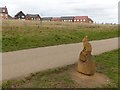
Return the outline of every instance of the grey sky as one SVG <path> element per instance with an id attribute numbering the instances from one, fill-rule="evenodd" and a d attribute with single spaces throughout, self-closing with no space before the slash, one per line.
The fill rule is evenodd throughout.
<path id="1" fill-rule="evenodd" d="M 78 15 L 82 16 L 83 15 L 88 16 L 94 20 L 94 21 L 98 22 L 102 23 L 100 22 L 108 23 L 112 22 L 113 23 L 117 23 L 118 21 L 118 4 L 119 0 L 0 0 L 0 7 L 5 6 L 7 6 L 8 10 L 10 15 L 14 16 L 16 13 L 22 10 L 25 14 L 35 13 L 39 13 L 42 16 L 74 16 L 72 15 L 76 16 Z"/>

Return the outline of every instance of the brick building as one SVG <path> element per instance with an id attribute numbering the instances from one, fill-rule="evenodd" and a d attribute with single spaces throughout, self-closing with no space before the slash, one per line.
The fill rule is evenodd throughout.
<path id="1" fill-rule="evenodd" d="M 74 21 L 74 22 L 87 23 L 93 23 L 93 20 L 91 19 L 87 16 L 75 16 Z"/>
<path id="2" fill-rule="evenodd" d="M 7 7 L 6 6 L 4 7 L 0 7 L 0 18 L 4 19 L 8 19 L 9 17 Z"/>
<path id="3" fill-rule="evenodd" d="M 26 16 L 26 20 L 41 20 L 41 18 L 39 14 L 27 14 Z"/>

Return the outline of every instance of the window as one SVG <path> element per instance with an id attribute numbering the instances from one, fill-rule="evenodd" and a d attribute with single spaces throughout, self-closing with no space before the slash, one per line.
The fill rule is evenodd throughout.
<path id="1" fill-rule="evenodd" d="M 89 23 L 92 23 L 90 20 Z"/>
<path id="2" fill-rule="evenodd" d="M 24 16 L 21 17 L 24 18 Z"/>
<path id="3" fill-rule="evenodd" d="M 74 21 L 76 21 L 75 19 Z"/>
<path id="4" fill-rule="evenodd" d="M 6 17 L 9 15 L 5 14 Z"/>
<path id="5" fill-rule="evenodd" d="M 5 12 L 5 10 L 2 11 Z"/>
<path id="6" fill-rule="evenodd" d="M 82 21 L 82 20 L 83 19 L 79 20 Z"/>
<path id="7" fill-rule="evenodd" d="M 82 21 L 87 21 L 85 19 Z"/>

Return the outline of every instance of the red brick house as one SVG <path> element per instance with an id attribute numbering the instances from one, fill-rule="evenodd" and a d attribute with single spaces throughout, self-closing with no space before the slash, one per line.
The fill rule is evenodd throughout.
<path id="1" fill-rule="evenodd" d="M 74 22 L 87 23 L 93 23 L 93 20 L 91 19 L 87 16 L 75 16 L 74 21 Z"/>
<path id="2" fill-rule="evenodd" d="M 9 18 L 8 15 L 9 17 L 8 12 L 6 5 L 5 7 L 0 7 L 0 18 L 4 19 L 8 19 Z"/>
<path id="3" fill-rule="evenodd" d="M 61 18 L 59 17 L 54 17 L 50 20 L 53 21 L 61 21 Z"/>
<path id="4" fill-rule="evenodd" d="M 41 20 L 41 18 L 39 14 L 27 14 L 26 16 L 26 20 Z"/>

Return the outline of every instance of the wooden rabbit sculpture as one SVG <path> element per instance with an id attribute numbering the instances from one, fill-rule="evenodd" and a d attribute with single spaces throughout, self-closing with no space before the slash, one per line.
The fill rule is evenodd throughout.
<path id="1" fill-rule="evenodd" d="M 93 75 L 95 73 L 96 69 L 96 67 L 95 62 L 93 62 L 91 53 L 92 51 L 92 47 L 90 43 L 89 44 L 88 39 L 86 35 L 83 40 L 81 41 L 83 41 L 83 45 L 84 47 L 79 56 L 79 59 L 77 67 L 78 72 L 88 75 Z"/>

